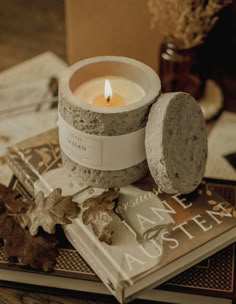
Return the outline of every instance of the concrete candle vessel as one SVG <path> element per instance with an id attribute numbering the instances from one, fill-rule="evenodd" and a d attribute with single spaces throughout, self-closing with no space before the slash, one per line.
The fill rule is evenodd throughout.
<path id="1" fill-rule="evenodd" d="M 63 75 L 60 80 L 59 91 L 59 138 L 63 163 L 66 169 L 74 173 L 75 177 L 86 184 L 104 188 L 119 187 L 129 184 L 141 178 L 147 173 L 148 169 L 145 150 L 145 128 L 150 108 L 157 99 L 160 94 L 161 87 L 158 75 L 150 68 L 146 65 L 140 62 L 129 58 L 110 56 L 104 56 L 102 57 L 95 57 L 81 61 L 71 66 Z M 114 107 L 97 106 L 80 98 L 73 93 L 79 87 L 92 79 L 109 76 L 114 77 L 120 77 L 128 80 L 141 88 L 145 94 L 137 101 L 120 106 Z"/>

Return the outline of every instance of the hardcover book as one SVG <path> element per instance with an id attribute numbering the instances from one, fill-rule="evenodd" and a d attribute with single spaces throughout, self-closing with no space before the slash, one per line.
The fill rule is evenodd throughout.
<path id="1" fill-rule="evenodd" d="M 49 292 L 53 294 L 71 295 L 73 294 L 79 297 L 86 297 L 89 293 L 89 300 L 98 299 L 99 295 L 104 298 L 109 292 L 92 270 L 73 247 L 64 239 L 60 242 L 59 255 L 56 265 L 53 272 L 49 273 L 45 273 L 33 270 L 18 263 L 13 263 L 9 261 L 5 255 L 4 251 L 0 247 L 0 286 L 18 287 L 22 289 L 32 290 L 36 291 L 39 286 L 41 291 Z M 138 299 L 184 304 L 194 303 L 198 304 L 200 302 L 211 304 L 223 304 L 232 303 L 232 299 L 236 299 L 235 286 L 235 273 L 234 269 L 235 261 L 235 245 L 231 245 L 180 274 L 158 287 L 140 295 Z M 222 195 L 235 206 L 236 200 L 236 183 L 228 183 L 217 181 L 209 181 L 209 186 Z M 14 177 L 11 182 L 11 187 L 15 189 L 23 195 L 27 197 L 28 193 L 20 183 Z"/>
<path id="2" fill-rule="evenodd" d="M 112 216 L 113 240 L 111 245 L 99 240 L 95 234 L 92 225 L 84 223 L 83 214 L 87 211 L 85 201 L 93 200 L 102 195 L 106 189 L 93 188 L 79 183 L 69 174 L 64 171 L 60 158 L 60 149 L 58 143 L 57 129 L 54 129 L 22 142 L 9 148 L 8 153 L 9 164 L 17 177 L 33 196 L 40 190 L 47 194 L 57 187 L 62 189 L 64 195 L 73 195 L 73 200 L 79 203 L 82 211 L 72 224 L 66 226 L 64 230 L 67 238 L 110 291 L 121 303 L 131 300 L 141 291 L 152 288 L 163 283 L 183 271 L 232 243 L 236 240 L 236 213 L 234 207 L 215 192 L 208 183 L 204 182 L 197 190 L 188 195 L 178 195 L 172 196 L 160 193 L 149 176 L 132 185 L 124 187 L 119 190 L 119 199 Z"/>

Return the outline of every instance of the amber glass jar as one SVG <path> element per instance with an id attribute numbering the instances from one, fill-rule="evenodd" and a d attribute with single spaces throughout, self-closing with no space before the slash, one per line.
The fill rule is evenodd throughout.
<path id="1" fill-rule="evenodd" d="M 203 50 L 202 46 L 192 48 L 180 49 L 182 48 L 177 48 L 174 44 L 167 41 L 164 41 L 161 46 L 160 55 L 160 70 L 159 72 L 162 85 L 162 91 L 165 92 L 183 91 L 189 93 L 198 100 L 203 94 L 205 85 L 206 77 L 206 70 L 204 70 L 204 61 Z"/>

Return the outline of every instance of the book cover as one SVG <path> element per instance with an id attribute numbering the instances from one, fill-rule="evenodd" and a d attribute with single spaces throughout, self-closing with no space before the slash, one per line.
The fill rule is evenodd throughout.
<path id="1" fill-rule="evenodd" d="M 112 216 L 112 222 L 114 234 L 112 246 L 100 241 L 93 233 L 92 225 L 85 225 L 81 215 L 86 209 L 83 204 L 86 200 L 99 196 L 105 190 L 88 187 L 80 184 L 70 175 L 66 173 L 61 165 L 57 134 L 57 130 L 54 129 L 10 147 L 8 154 L 9 164 L 18 178 L 32 195 L 41 190 L 48 194 L 54 187 L 61 187 L 65 195 L 73 194 L 74 200 L 80 204 L 83 212 L 69 225 L 64 230 L 68 239 L 107 287 L 112 294 L 121 302 L 128 301 L 136 297 L 139 292 L 159 285 L 216 252 L 232 243 L 236 240 L 236 214 L 233 206 L 222 198 L 205 182 L 193 193 L 184 196 L 180 195 L 172 196 L 158 193 L 151 179 L 147 177 L 135 184 L 120 189 L 118 206 Z M 140 242 L 141 232 L 146 230 L 150 228 L 153 234 Z"/>

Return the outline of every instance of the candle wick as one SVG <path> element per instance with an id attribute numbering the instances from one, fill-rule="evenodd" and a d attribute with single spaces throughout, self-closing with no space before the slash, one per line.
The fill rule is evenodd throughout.
<path id="1" fill-rule="evenodd" d="M 107 97 L 107 102 L 110 102 L 110 96 Z"/>

